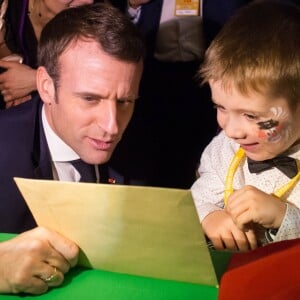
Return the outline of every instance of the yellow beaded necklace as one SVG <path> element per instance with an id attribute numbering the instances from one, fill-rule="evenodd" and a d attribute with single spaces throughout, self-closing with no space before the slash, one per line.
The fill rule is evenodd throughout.
<path id="1" fill-rule="evenodd" d="M 239 148 L 237 152 L 235 154 L 231 162 L 226 175 L 225 185 L 224 198 L 224 202 L 225 206 L 227 205 L 228 197 L 232 194 L 233 190 L 233 179 L 237 169 L 241 161 L 245 156 L 245 151 L 241 148 Z M 281 187 L 276 190 L 273 194 L 274 195 L 280 199 L 283 195 L 294 187 L 299 180 L 300 178 L 299 162 L 297 162 L 298 166 L 298 173 L 287 183 Z"/>

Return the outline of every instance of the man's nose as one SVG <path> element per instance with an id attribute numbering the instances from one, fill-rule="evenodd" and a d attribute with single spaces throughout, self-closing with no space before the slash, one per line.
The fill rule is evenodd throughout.
<path id="1" fill-rule="evenodd" d="M 112 100 L 103 100 L 99 108 L 98 116 L 97 120 L 98 126 L 102 128 L 103 130 L 111 135 L 117 135 L 119 130 L 118 125 L 118 116 L 117 105 L 116 101 Z"/>

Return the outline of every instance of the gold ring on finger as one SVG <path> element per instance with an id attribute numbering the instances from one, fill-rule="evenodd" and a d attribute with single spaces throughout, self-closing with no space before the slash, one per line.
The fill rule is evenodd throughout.
<path id="1" fill-rule="evenodd" d="M 45 279 L 44 280 L 48 285 L 48 283 L 52 283 L 56 281 L 57 281 L 57 280 L 59 277 L 56 267 L 54 267 L 54 271 L 53 274 L 52 274 L 48 277 Z"/>

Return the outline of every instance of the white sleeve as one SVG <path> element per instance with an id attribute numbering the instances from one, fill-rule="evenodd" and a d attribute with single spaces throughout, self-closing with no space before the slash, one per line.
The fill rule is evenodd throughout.
<path id="1" fill-rule="evenodd" d="M 219 135 L 214 138 L 204 151 L 201 157 L 200 165 L 198 171 L 200 177 L 195 181 L 191 188 L 191 190 L 195 205 L 201 222 L 208 214 L 216 210 L 222 210 L 224 207 L 223 193 L 224 194 L 225 179 L 228 167 L 237 147 L 229 142 L 222 131 Z"/>
<path id="2" fill-rule="evenodd" d="M 287 210 L 282 223 L 276 235 L 273 240 L 274 242 L 291 239 L 298 238 L 300 237 L 300 209 L 294 205 L 289 203 L 287 203 Z"/>

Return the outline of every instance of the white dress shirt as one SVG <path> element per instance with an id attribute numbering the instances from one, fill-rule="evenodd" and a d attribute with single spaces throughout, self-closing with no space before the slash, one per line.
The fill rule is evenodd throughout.
<path id="1" fill-rule="evenodd" d="M 42 122 L 44 129 L 45 135 L 48 145 L 52 161 L 52 169 L 54 180 L 77 182 L 80 180 L 80 174 L 72 165 L 69 161 L 75 160 L 80 158 L 76 152 L 70 147 L 53 131 L 48 122 L 45 114 L 44 105 L 42 111 Z M 99 182 L 99 175 L 98 168 L 95 167 L 97 182 Z"/>
<path id="2" fill-rule="evenodd" d="M 209 213 L 218 210 L 222 210 L 224 206 L 223 196 L 224 192 L 226 174 L 232 158 L 239 147 L 237 143 L 225 136 L 223 130 L 219 135 L 214 138 L 204 151 L 202 155 L 198 171 L 200 176 L 191 187 L 192 194 L 199 217 L 201 222 Z M 249 172 L 248 167 L 247 160 L 244 160 L 240 165 L 235 173 L 233 185 L 235 191 L 246 185 L 251 185 L 265 192 L 270 194 L 280 187 L 286 184 L 290 179 L 276 168 L 275 168 L 256 174 Z M 287 210 L 282 223 L 274 239 L 276 241 L 291 239 L 300 237 L 300 183 L 298 182 L 287 197 Z M 289 149 L 285 154 L 300 161 L 300 144 Z"/>

